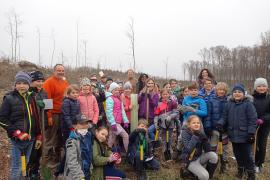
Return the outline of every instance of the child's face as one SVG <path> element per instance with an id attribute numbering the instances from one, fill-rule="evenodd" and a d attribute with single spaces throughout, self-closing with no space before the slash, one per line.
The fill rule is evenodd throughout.
<path id="1" fill-rule="evenodd" d="M 178 82 L 172 81 L 170 85 L 171 87 L 171 89 L 175 89 L 177 87 L 177 83 Z"/>
<path id="2" fill-rule="evenodd" d="M 148 129 L 146 125 L 144 124 L 139 124 L 138 127 L 139 129 L 143 129 L 147 132 Z"/>
<path id="3" fill-rule="evenodd" d="M 125 89 L 124 92 L 125 95 L 129 96 L 130 95 L 132 90 L 130 89 Z"/>
<path id="4" fill-rule="evenodd" d="M 112 92 L 113 95 L 115 96 L 119 96 L 120 94 L 120 90 L 119 92 L 120 88 L 115 88 Z"/>
<path id="5" fill-rule="evenodd" d="M 81 87 L 82 91 L 83 94 L 87 94 L 91 93 L 92 89 L 90 85 L 84 85 Z"/>
<path id="6" fill-rule="evenodd" d="M 198 89 L 190 89 L 189 92 L 192 97 L 194 97 L 198 96 Z"/>
<path id="7" fill-rule="evenodd" d="M 233 98 L 237 101 L 239 101 L 243 99 L 244 95 L 242 91 L 236 90 L 233 92 Z"/>
<path id="8" fill-rule="evenodd" d="M 163 92 L 161 96 L 163 100 L 167 100 L 169 97 L 169 93 L 165 91 L 166 92 Z"/>
<path id="9" fill-rule="evenodd" d="M 197 118 L 194 118 L 190 121 L 189 126 L 192 131 L 195 131 L 200 130 L 201 126 L 201 124 L 199 118 L 195 117 Z"/>
<path id="10" fill-rule="evenodd" d="M 104 129 L 103 129 L 99 131 L 97 129 L 96 132 L 96 137 L 98 140 L 98 141 L 102 143 L 106 141 L 108 134 L 108 130 Z"/>
<path id="11" fill-rule="evenodd" d="M 184 97 L 189 95 L 190 93 L 189 94 L 189 89 L 187 87 L 185 90 L 184 88 L 183 95 Z"/>
<path id="12" fill-rule="evenodd" d="M 205 81 L 204 84 L 204 88 L 207 90 L 211 90 L 213 86 L 212 82 L 210 81 Z"/>
<path id="13" fill-rule="evenodd" d="M 225 96 L 226 92 L 223 88 L 218 88 L 217 90 L 216 88 L 216 93 L 218 97 L 222 97 Z"/>
<path id="14" fill-rule="evenodd" d="M 261 93 L 266 93 L 268 89 L 268 87 L 264 85 L 260 85 L 256 87 L 256 92 Z"/>
<path id="15" fill-rule="evenodd" d="M 32 82 L 32 87 L 35 87 L 39 90 L 41 90 L 43 85 L 43 80 L 37 80 Z"/>
<path id="16" fill-rule="evenodd" d="M 171 92 L 171 88 L 170 84 L 167 84 L 164 88 L 169 92 Z"/>
<path id="17" fill-rule="evenodd" d="M 153 81 L 151 80 L 150 79 L 147 83 L 147 87 L 151 92 L 153 90 L 155 85 Z"/>
<path id="18" fill-rule="evenodd" d="M 17 82 L 15 85 L 15 89 L 21 94 L 22 94 L 26 93 L 29 89 L 29 87 L 28 83 L 24 82 Z"/>
<path id="19" fill-rule="evenodd" d="M 68 96 L 70 96 L 68 97 L 74 100 L 76 100 L 79 96 L 79 91 L 75 90 L 72 90 Z"/>
<path id="20" fill-rule="evenodd" d="M 85 122 L 83 123 L 77 123 L 75 126 L 76 129 L 88 129 L 90 127 L 89 122 Z"/>

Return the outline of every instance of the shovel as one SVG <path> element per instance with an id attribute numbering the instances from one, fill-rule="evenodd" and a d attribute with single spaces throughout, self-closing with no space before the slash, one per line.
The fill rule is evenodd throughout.
<path id="1" fill-rule="evenodd" d="M 220 169 L 220 174 L 224 173 L 224 168 L 223 167 L 225 166 L 225 162 L 223 160 L 223 145 L 222 138 L 222 134 L 223 133 L 219 132 L 219 137 L 218 148 L 218 152 L 219 160 L 221 164 Z"/>
<path id="2" fill-rule="evenodd" d="M 171 160 L 171 154 L 169 144 L 169 129 L 170 123 L 168 126 L 167 120 L 165 120 L 166 130 L 166 149 L 164 154 L 165 158 L 166 161 Z"/>

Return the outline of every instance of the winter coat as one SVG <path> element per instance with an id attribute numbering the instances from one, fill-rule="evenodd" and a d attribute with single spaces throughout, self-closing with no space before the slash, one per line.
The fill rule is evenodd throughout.
<path id="1" fill-rule="evenodd" d="M 258 118 L 263 120 L 264 122 L 263 126 L 270 126 L 270 95 L 265 93 L 264 94 L 260 94 L 256 92 L 254 92 L 253 97 L 254 97 L 254 101 L 253 103 L 255 107 L 257 112 Z"/>
<path id="2" fill-rule="evenodd" d="M 35 97 L 35 93 L 33 92 L 27 92 L 25 96 L 20 95 L 18 91 L 14 89 L 14 91 L 8 93 L 4 96 L 2 106 L 1 104 L 0 113 L 0 124 L 3 128 L 7 130 L 8 137 L 10 138 L 14 138 L 13 134 L 16 130 L 20 130 L 22 132 L 28 133 L 31 137 L 32 138 L 41 138 L 41 123 L 38 109 L 36 103 Z"/>
<path id="3" fill-rule="evenodd" d="M 70 129 L 71 129 L 74 127 L 71 125 L 76 124 L 76 115 L 80 114 L 80 104 L 78 100 L 74 100 L 68 97 L 65 97 L 63 101 L 62 108 L 61 107 L 62 111 L 61 117 L 62 121 L 62 130 L 67 131 Z"/>
<path id="4" fill-rule="evenodd" d="M 94 92 L 94 95 L 96 98 L 98 105 L 99 112 L 99 116 L 103 116 L 104 117 L 106 116 L 105 111 L 104 105 L 106 100 L 106 96 L 104 90 L 100 87 L 99 89 L 98 87 L 98 92 L 100 93 L 96 94 Z"/>
<path id="5" fill-rule="evenodd" d="M 175 101 L 169 100 L 167 101 L 165 101 L 159 102 L 157 109 L 156 107 L 155 116 L 155 123 L 158 123 L 159 127 L 166 129 L 167 127 L 171 129 L 175 127 L 175 121 L 179 119 L 179 112 L 177 109 L 177 104 Z M 171 120 L 169 124 L 166 125 L 166 119 L 169 117 L 169 115 Z"/>
<path id="6" fill-rule="evenodd" d="M 154 119 L 155 115 L 155 110 L 158 105 L 159 97 L 157 93 L 153 93 L 145 95 L 147 94 L 145 93 L 140 93 L 138 97 L 138 101 L 139 107 L 138 114 L 139 118 L 145 118 L 146 120 L 147 108 L 147 97 L 149 100 L 149 106 L 148 119 Z"/>
<path id="7" fill-rule="evenodd" d="M 206 118 L 205 117 L 204 126 L 205 129 L 209 129 L 214 130 L 217 124 L 217 123 L 221 117 L 223 111 L 225 107 L 225 105 L 228 101 L 227 100 L 227 96 L 219 97 L 215 96 L 211 98 L 210 98 L 208 102 L 207 101 L 207 106 L 208 114 Z"/>
<path id="8" fill-rule="evenodd" d="M 91 179 L 94 180 L 104 180 L 104 166 L 108 164 L 108 159 L 112 152 L 107 149 L 107 147 L 106 147 L 102 144 L 95 138 L 93 144 L 93 169 L 90 180 Z"/>
<path id="9" fill-rule="evenodd" d="M 86 96 L 81 93 L 78 99 L 78 100 L 80 104 L 81 113 L 83 114 L 90 120 L 95 124 L 97 124 L 99 116 L 99 110 L 97 101 L 95 96 L 91 94 Z"/>
<path id="10" fill-rule="evenodd" d="M 125 96 L 123 93 L 124 98 L 123 96 L 124 103 L 123 101 L 125 112 L 130 123 L 131 119 L 131 109 L 129 107 L 131 104 L 131 97 L 129 96 Z"/>
<path id="11" fill-rule="evenodd" d="M 129 163 L 133 165 L 135 162 L 136 153 L 141 151 L 140 150 L 139 148 L 140 146 L 140 133 L 142 138 L 141 140 L 143 143 L 144 151 L 144 159 L 151 157 L 152 153 L 152 148 L 150 140 L 145 130 L 137 128 L 129 135 L 129 142 L 127 154 L 128 159 Z"/>
<path id="12" fill-rule="evenodd" d="M 228 131 L 228 135 L 232 143 L 246 143 L 250 133 L 254 135 L 256 131 L 256 127 L 257 113 L 255 108 L 252 102 L 246 97 L 242 100 L 243 101 L 237 102 L 231 98 L 225 106 L 225 107 L 220 120 L 216 123 L 223 126 L 225 126 Z"/>
<path id="13" fill-rule="evenodd" d="M 120 98 L 113 96 L 112 93 L 108 92 L 106 92 L 106 113 L 108 121 L 110 125 L 115 125 L 116 123 L 120 124 L 123 123 L 127 123 L 129 122 L 127 118 L 126 114 L 124 110 L 124 106 Z"/>
<path id="14" fill-rule="evenodd" d="M 190 96 L 186 96 L 183 101 L 182 105 L 186 106 L 190 106 L 194 108 L 195 110 L 196 108 L 196 112 L 185 112 L 184 115 L 184 121 L 187 120 L 190 115 L 196 115 L 200 117 L 201 118 L 206 117 L 207 115 L 207 106 L 205 102 L 202 98 L 198 96 L 194 97 Z"/>
<path id="15" fill-rule="evenodd" d="M 212 89 L 209 94 L 210 95 L 206 95 L 206 92 L 205 88 L 203 88 L 199 90 L 199 96 L 203 99 L 205 99 L 203 100 L 207 103 L 209 99 L 210 99 L 216 96 L 215 89 Z"/>
<path id="16" fill-rule="evenodd" d="M 92 147 L 92 135 L 90 131 L 84 136 L 83 136 L 79 134 L 75 132 L 77 131 L 72 131 L 69 136 L 69 137 L 66 142 L 66 162 L 65 166 L 64 175 L 69 177 L 69 179 L 80 179 L 84 178 L 87 180 L 89 180 L 90 175 L 90 171 L 92 164 L 92 154 L 93 156 Z"/>
<path id="17" fill-rule="evenodd" d="M 183 144 L 182 154 L 180 156 L 181 161 L 184 162 L 188 163 L 190 161 L 194 161 L 200 157 L 204 151 L 205 153 L 210 152 L 211 149 L 208 141 L 202 141 L 199 137 L 194 135 L 192 131 L 185 126 L 182 128 L 181 137 L 182 138 L 181 140 Z M 190 156 L 192 153 L 195 148 L 195 152 L 191 160 L 189 160 Z"/>

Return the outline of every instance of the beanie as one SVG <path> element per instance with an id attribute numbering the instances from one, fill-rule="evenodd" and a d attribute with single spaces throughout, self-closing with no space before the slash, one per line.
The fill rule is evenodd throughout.
<path id="1" fill-rule="evenodd" d="M 81 79 L 80 86 L 89 85 L 90 87 L 91 83 L 90 80 L 86 77 L 85 77 Z"/>
<path id="2" fill-rule="evenodd" d="M 232 92 L 232 93 L 236 90 L 238 90 L 244 93 L 242 94 L 245 94 L 245 88 L 243 84 L 237 84 L 233 87 Z"/>
<path id="3" fill-rule="evenodd" d="M 25 82 L 30 86 L 32 79 L 28 73 L 21 71 L 20 71 L 16 74 L 15 79 L 15 84 L 19 82 Z"/>
<path id="4" fill-rule="evenodd" d="M 32 77 L 32 83 L 34 81 L 41 80 L 45 80 L 43 73 L 39 71 L 34 71 L 30 73 L 31 79 Z"/>
<path id="5" fill-rule="evenodd" d="M 110 92 L 111 92 L 115 89 L 120 87 L 117 83 L 113 82 L 110 84 L 109 91 Z"/>
<path id="6" fill-rule="evenodd" d="M 258 78 L 257 78 L 254 83 L 254 89 L 255 91 L 257 87 L 261 85 L 263 85 L 267 87 L 268 87 L 268 83 L 266 79 L 264 78 L 260 78 L 262 77 Z"/>
<path id="7" fill-rule="evenodd" d="M 128 89 L 132 89 L 132 86 L 130 82 L 128 80 L 123 86 L 124 90 Z"/>

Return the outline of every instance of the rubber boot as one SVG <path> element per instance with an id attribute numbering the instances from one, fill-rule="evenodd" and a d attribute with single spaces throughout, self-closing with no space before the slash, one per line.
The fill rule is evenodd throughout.
<path id="1" fill-rule="evenodd" d="M 255 178 L 255 171 L 253 170 L 249 171 L 251 170 L 247 170 L 247 174 L 248 176 L 247 180 L 255 180 L 256 176 Z"/>
<path id="2" fill-rule="evenodd" d="M 217 167 L 217 163 L 213 164 L 215 163 L 212 163 L 208 162 L 206 168 L 207 172 L 208 170 L 209 175 L 209 179 L 212 179 L 215 171 Z"/>
<path id="3" fill-rule="evenodd" d="M 137 171 L 137 180 L 147 180 L 147 175 L 145 170 L 141 170 L 143 171 Z"/>
<path id="4" fill-rule="evenodd" d="M 238 171 L 236 175 L 237 178 L 242 179 L 244 175 L 245 170 L 244 167 L 238 167 Z"/>

